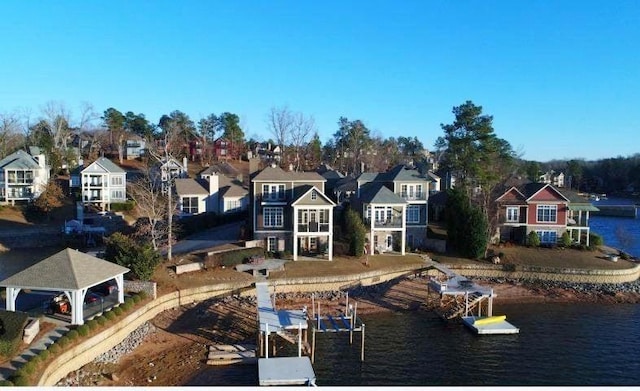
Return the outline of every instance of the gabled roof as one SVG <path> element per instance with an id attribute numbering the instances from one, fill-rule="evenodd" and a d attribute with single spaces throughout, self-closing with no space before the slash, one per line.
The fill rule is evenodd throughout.
<path id="1" fill-rule="evenodd" d="M 36 169 L 40 168 L 38 163 L 33 156 L 22 150 L 19 150 L 9 155 L 0 161 L 0 168 L 5 169 Z"/>
<path id="2" fill-rule="evenodd" d="M 175 181 L 175 187 L 177 195 L 209 195 L 208 184 L 204 184 L 205 180 L 201 181 L 198 181 L 192 178 L 176 178 Z"/>
<path id="3" fill-rule="evenodd" d="M 301 182 L 313 181 L 324 182 L 327 180 L 316 172 L 301 172 L 291 171 L 287 172 L 276 166 L 276 167 L 268 166 L 261 171 L 251 180 L 255 182 L 258 181 L 262 182 L 267 181 Z"/>
<path id="4" fill-rule="evenodd" d="M 237 176 L 241 173 L 239 170 L 227 162 L 218 162 L 208 167 L 203 170 L 198 174 L 199 176 L 204 175 L 211 175 L 215 173 L 221 173 L 228 176 Z"/>
<path id="5" fill-rule="evenodd" d="M 127 273 L 129 269 L 124 267 L 69 248 L 67 248 L 0 282 L 0 286 L 9 287 L 20 287 L 28 289 L 59 290 L 74 290 L 87 288 L 109 280 L 121 274 Z"/>
<path id="6" fill-rule="evenodd" d="M 296 189 L 296 195 L 294 199 L 291 203 L 292 206 L 297 204 L 301 200 L 308 194 L 315 189 L 318 195 L 319 195 L 328 203 L 333 206 L 337 205 L 321 191 L 317 187 L 309 185 L 306 185 Z"/>
<path id="7" fill-rule="evenodd" d="M 219 176 L 219 187 L 220 197 L 242 197 L 248 195 L 248 190 L 242 187 L 240 183 L 225 176 Z"/>
<path id="8" fill-rule="evenodd" d="M 534 183 L 530 183 L 524 186 L 524 193 L 527 197 L 527 201 L 530 201 L 543 191 L 543 190 L 548 189 L 553 193 L 555 193 L 561 198 L 568 202 L 569 200 L 557 189 L 549 184 Z"/>
<path id="9" fill-rule="evenodd" d="M 566 202 L 585 202 L 586 200 L 577 198 L 576 196 L 572 196 L 572 198 L 566 197 L 571 191 L 561 191 L 552 185 L 543 183 L 532 182 L 526 179 L 514 178 L 510 178 L 505 183 L 505 187 L 506 189 L 501 196 L 496 199 L 496 201 L 501 201 L 508 193 L 517 194 L 517 199 L 524 202 L 529 202 L 544 190 L 546 189 L 553 193 L 557 194 L 558 198 Z"/>
<path id="10" fill-rule="evenodd" d="M 381 183 L 368 183 L 362 186 L 361 186 L 359 199 L 364 203 L 375 204 L 408 204 L 405 200 L 393 192 Z"/>
<path id="11" fill-rule="evenodd" d="M 408 169 L 403 165 L 399 164 L 388 171 L 383 173 L 362 173 L 357 179 L 359 183 L 378 182 L 431 182 L 434 180 L 430 176 L 421 174 L 417 169 Z"/>
<path id="12" fill-rule="evenodd" d="M 104 157 L 101 157 L 82 170 L 82 172 L 93 173 L 102 173 L 106 172 L 111 173 L 125 173 L 127 172 L 110 160 Z"/>

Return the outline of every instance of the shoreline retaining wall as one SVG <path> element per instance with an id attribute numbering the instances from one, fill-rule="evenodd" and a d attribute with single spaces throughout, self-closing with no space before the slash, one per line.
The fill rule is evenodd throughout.
<path id="1" fill-rule="evenodd" d="M 45 369 L 38 382 L 37 386 L 53 386 L 69 373 L 91 362 L 99 355 L 113 348 L 141 325 L 168 309 L 212 298 L 230 295 L 251 296 L 255 295 L 255 287 L 253 282 L 247 283 L 227 283 L 182 290 L 163 295 L 153 300 L 116 322 L 110 327 L 57 356 Z M 537 279 L 582 283 L 621 283 L 635 281 L 640 277 L 640 264 L 629 269 L 611 270 L 591 270 L 521 267 L 517 267 L 515 271 L 504 271 L 500 265 L 444 265 L 455 272 L 468 277 L 500 277 L 512 279 Z M 429 258 L 425 257 L 424 267 L 420 268 L 407 267 L 374 271 L 357 274 L 341 276 L 270 279 L 270 292 L 286 293 L 293 292 L 316 292 L 341 290 L 356 286 L 370 286 L 405 276 L 425 273 L 429 275 L 440 273 L 434 269 L 427 270 L 432 264 Z"/>

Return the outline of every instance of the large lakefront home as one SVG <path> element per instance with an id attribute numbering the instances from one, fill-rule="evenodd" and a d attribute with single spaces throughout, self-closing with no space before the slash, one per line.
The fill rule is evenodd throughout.
<path id="1" fill-rule="evenodd" d="M 357 179 L 357 186 L 356 197 L 351 201 L 355 210 L 359 211 L 369 232 L 369 244 L 367 250 L 370 254 L 389 252 L 398 252 L 404 255 L 407 247 L 414 248 L 424 246 L 426 239 L 428 220 L 428 205 L 429 190 L 432 180 L 430 176 L 422 174 L 417 170 L 398 165 L 386 173 L 363 173 Z"/>
<path id="2" fill-rule="evenodd" d="M 271 252 L 282 251 L 290 251 L 295 262 L 300 256 L 311 257 L 321 257 L 332 261 L 333 254 L 333 210 L 336 204 L 324 194 L 325 178 L 314 172 L 287 172 L 276 166 L 269 166 L 251 177 L 250 195 L 252 208 L 252 226 L 255 240 L 263 240 L 266 250 Z"/>
<path id="3" fill-rule="evenodd" d="M 210 212 L 221 214 L 236 213 L 247 209 L 249 202 L 248 192 L 239 181 L 230 178 L 215 171 L 206 170 L 201 173 L 199 178 L 183 178 L 175 179 L 175 190 L 178 197 L 178 209 L 181 216 L 187 216 Z"/>
<path id="4" fill-rule="evenodd" d="M 502 241 L 510 241 L 515 243 L 524 244 L 530 232 L 535 231 L 543 244 L 557 244 L 564 232 L 568 232 L 571 242 L 589 244 L 589 213 L 598 209 L 582 197 L 571 191 L 561 191 L 550 184 L 529 182 L 509 187 L 497 200 L 498 225 L 496 236 Z"/>
<path id="5" fill-rule="evenodd" d="M 14 204 L 21 201 L 28 201 L 38 197 L 43 190 L 49 180 L 49 167 L 46 165 L 45 156 L 38 147 L 30 147 L 30 154 L 25 151 L 19 150 L 9 155 L 0 161 L 0 204 Z"/>
<path id="6" fill-rule="evenodd" d="M 121 203 L 126 201 L 126 171 L 105 157 L 101 157 L 80 171 L 80 181 L 82 201 L 84 205 L 95 205 L 104 211 L 109 210 L 112 203 Z"/>

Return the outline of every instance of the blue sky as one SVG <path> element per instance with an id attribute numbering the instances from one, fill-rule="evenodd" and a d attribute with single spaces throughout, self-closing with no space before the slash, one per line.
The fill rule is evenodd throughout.
<path id="1" fill-rule="evenodd" d="M 429 150 L 437 137 L 443 134 L 439 124 L 453 122 L 452 108 L 470 99 L 494 117 L 495 134 L 511 143 L 524 159 L 541 161 L 570 158 L 600 159 L 638 153 L 640 86 L 640 2 L 620 1 L 357 1 L 19 1 L 0 1 L 0 51 L 0 113 L 29 108 L 35 116 L 46 101 L 61 101 L 77 113 L 82 102 L 91 102 L 99 113 L 110 107 L 144 114 L 156 124 L 161 115 L 178 109 L 196 121 L 207 114 L 228 111 L 240 114 L 246 137 L 270 138 L 265 119 L 270 108 L 282 106 L 314 116 L 323 143 L 336 131 L 339 116 L 362 120 L 374 134 L 384 137 L 417 136 Z"/>

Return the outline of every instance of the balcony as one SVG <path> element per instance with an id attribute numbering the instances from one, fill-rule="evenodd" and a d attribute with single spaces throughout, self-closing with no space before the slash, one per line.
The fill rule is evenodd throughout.
<path id="1" fill-rule="evenodd" d="M 83 187 L 105 187 L 105 183 L 107 182 L 97 181 L 93 181 L 91 182 L 87 182 L 83 183 Z"/>
<path id="2" fill-rule="evenodd" d="M 396 216 L 398 217 L 394 217 L 384 220 L 378 220 L 374 221 L 374 229 L 397 228 L 402 228 L 402 224 L 403 220 L 401 216 Z M 371 219 L 365 219 L 364 223 L 366 227 L 371 227 Z"/>
<path id="3" fill-rule="evenodd" d="M 405 200 L 410 201 L 415 201 L 426 200 L 427 198 L 427 192 L 421 192 L 400 192 L 398 195 Z"/>
<path id="4" fill-rule="evenodd" d="M 34 183 L 33 178 L 22 178 L 24 179 L 9 178 L 8 183 L 10 185 L 30 185 Z"/>
<path id="5" fill-rule="evenodd" d="M 329 224 L 327 223 L 309 222 L 310 223 L 303 224 L 299 223 L 298 226 L 298 232 L 329 232 Z"/>

